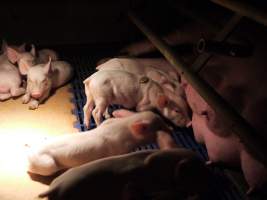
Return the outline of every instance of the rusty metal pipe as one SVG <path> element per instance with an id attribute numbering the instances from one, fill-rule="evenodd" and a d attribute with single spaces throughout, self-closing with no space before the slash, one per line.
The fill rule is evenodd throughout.
<path id="1" fill-rule="evenodd" d="M 161 52 L 165 57 L 177 70 L 188 82 L 217 113 L 231 124 L 231 131 L 239 137 L 242 143 L 244 143 L 247 149 L 255 158 L 261 162 L 267 167 L 267 161 L 266 157 L 267 153 L 267 146 L 264 142 L 260 135 L 256 133 L 252 127 L 247 123 L 245 119 L 236 112 L 212 87 L 199 77 L 196 73 L 192 72 L 188 66 L 176 55 L 168 45 L 153 32 L 138 18 L 134 12 L 129 12 L 128 15 L 132 21 L 148 38 Z"/>
<path id="2" fill-rule="evenodd" d="M 260 9 L 252 6 L 244 2 L 242 2 L 234 0 L 211 0 L 212 2 L 224 7 L 240 14 L 241 15 L 248 17 L 266 26 L 267 26 L 267 12 Z"/>
<path id="3" fill-rule="evenodd" d="M 252 48 L 248 45 L 243 45 L 234 43 L 224 42 L 220 42 L 212 40 L 207 40 L 203 38 L 201 38 L 197 43 L 195 47 L 196 52 L 200 54 L 204 53 L 208 53 L 224 55 L 234 57 L 248 57 L 252 55 Z"/>

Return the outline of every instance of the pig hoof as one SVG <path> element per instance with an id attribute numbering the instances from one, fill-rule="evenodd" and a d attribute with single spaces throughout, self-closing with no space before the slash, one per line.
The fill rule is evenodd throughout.
<path id="1" fill-rule="evenodd" d="M 30 98 L 26 95 L 25 94 L 22 98 L 22 102 L 23 104 L 27 104 L 29 102 Z"/>
<path id="2" fill-rule="evenodd" d="M 34 110 L 38 108 L 38 104 L 32 104 L 29 106 L 29 110 Z"/>
<path id="3" fill-rule="evenodd" d="M 111 115 L 108 113 L 104 113 L 104 118 L 107 119 L 111 118 Z"/>
<path id="4" fill-rule="evenodd" d="M 29 105 L 29 110 L 34 110 L 38 108 L 38 107 L 31 105 L 30 107 Z"/>

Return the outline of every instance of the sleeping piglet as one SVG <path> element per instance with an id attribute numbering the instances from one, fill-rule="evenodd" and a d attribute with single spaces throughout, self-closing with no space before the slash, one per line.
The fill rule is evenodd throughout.
<path id="1" fill-rule="evenodd" d="M 6 46 L 6 50 L 9 61 L 13 63 L 18 63 L 19 68 L 28 68 L 33 66 L 37 64 L 43 64 L 48 62 L 50 57 L 52 61 L 56 61 L 58 60 L 58 56 L 56 52 L 54 50 L 48 49 L 43 49 L 38 51 L 38 56 L 34 45 L 33 44 L 30 52 L 26 52 L 26 51 L 21 52 L 14 48 L 10 46 Z"/>
<path id="2" fill-rule="evenodd" d="M 89 131 L 73 134 L 68 134 L 56 137 L 39 148 L 39 144 L 36 150 L 30 146 L 28 159 L 29 161 L 29 166 L 28 171 L 33 173 L 48 176 L 46 175 L 51 175 L 60 170 L 78 166 L 91 161 L 109 156 L 122 154 L 131 152 L 139 146 L 156 141 L 164 138 L 159 136 L 163 134 L 167 135 L 169 140 L 169 130 L 159 116 L 149 111 L 138 113 L 122 118 L 112 118 L 105 121 L 98 127 Z M 165 142 L 159 142 L 159 146 L 162 148 L 169 148 Z M 120 111 L 115 111 L 113 116 L 120 115 Z"/>
<path id="3" fill-rule="evenodd" d="M 130 73 L 126 71 L 118 70 L 103 70 L 95 73 L 88 78 L 83 82 L 85 86 L 85 93 L 87 97 L 87 101 L 84 107 L 84 122 L 87 127 L 90 123 L 91 114 L 92 114 L 97 125 L 101 124 L 101 119 L 108 106 L 112 104 L 116 104 L 121 105 L 127 109 L 134 108 L 138 111 L 156 109 L 163 115 L 175 124 L 179 126 L 186 126 L 190 120 L 186 101 L 181 96 L 172 94 L 172 98 L 168 97 L 165 92 L 159 84 L 145 76 Z"/>
<path id="4" fill-rule="evenodd" d="M 6 42 L 3 41 L 2 46 L 2 51 L 4 52 L 0 57 L 0 101 L 3 101 L 8 99 L 12 97 L 16 97 L 21 95 L 25 93 L 25 89 L 21 86 L 22 81 L 21 78 L 19 71 L 16 66 L 9 62 L 6 55 Z M 20 45 L 22 46 L 14 47 L 18 49 L 18 51 L 23 51 L 24 49 L 24 45 Z"/>
<path id="5" fill-rule="evenodd" d="M 29 103 L 30 101 L 29 109 L 34 109 L 38 108 L 39 104 L 45 101 L 49 97 L 51 90 L 59 87 L 63 85 L 71 79 L 72 73 L 72 68 L 70 64 L 64 61 L 55 61 L 51 62 L 51 58 L 46 64 L 39 64 L 32 67 L 28 67 L 28 65 L 23 65 L 19 67 L 21 74 L 27 75 L 27 83 L 26 94 L 22 98 L 22 103 Z"/>
<path id="6" fill-rule="evenodd" d="M 162 195 L 167 193 L 169 197 L 171 192 L 174 197 L 169 199 L 181 199 L 180 197 L 185 197 L 183 199 L 187 199 L 187 197 L 198 195 L 206 191 L 208 183 L 209 172 L 202 162 L 198 158 L 195 153 L 189 150 L 176 148 L 171 150 L 151 150 L 135 152 L 127 154 L 100 159 L 69 170 L 55 179 L 51 184 L 49 189 L 38 196 L 42 198 L 46 197 L 50 200 L 73 200 L 96 199 L 100 200 L 109 199 L 119 200 L 132 199 L 143 199 L 146 194 L 160 194 L 162 199 L 166 199 Z"/>
<path id="7" fill-rule="evenodd" d="M 180 85 L 179 80 L 180 82 L 180 76 L 173 66 L 167 61 L 164 59 L 155 59 L 148 58 L 150 59 L 130 58 L 113 58 L 102 64 L 97 66 L 96 69 L 99 70 L 124 70 L 129 72 L 132 73 L 140 75 L 144 75 L 148 77 L 162 85 L 164 89 L 165 88 L 168 89 L 174 92 L 178 95 L 184 95 L 183 90 Z"/>

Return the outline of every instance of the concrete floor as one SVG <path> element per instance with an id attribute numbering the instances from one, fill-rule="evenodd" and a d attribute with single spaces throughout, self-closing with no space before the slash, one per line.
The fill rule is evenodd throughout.
<path id="1" fill-rule="evenodd" d="M 14 100 L 9 100 L 4 102 L 0 102 L 0 200 L 28 200 L 37 199 L 37 195 L 48 187 L 49 178 L 35 177 L 30 177 L 26 170 L 27 162 L 26 155 L 28 148 L 24 146 L 26 143 L 30 145 L 42 142 L 45 137 L 49 137 L 66 133 L 77 132 L 78 130 L 73 126 L 77 118 L 70 112 L 75 106 L 70 102 L 72 95 L 68 90 L 70 85 L 61 88 L 42 105 L 36 110 L 29 110 L 27 105 L 21 103 L 21 98 Z M 38 181 L 47 182 L 45 184 Z"/>

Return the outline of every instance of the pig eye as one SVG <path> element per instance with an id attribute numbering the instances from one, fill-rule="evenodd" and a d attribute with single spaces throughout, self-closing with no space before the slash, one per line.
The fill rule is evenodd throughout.
<path id="1" fill-rule="evenodd" d="M 177 112 L 175 113 L 180 113 L 180 110 L 177 109 L 173 111 Z"/>

